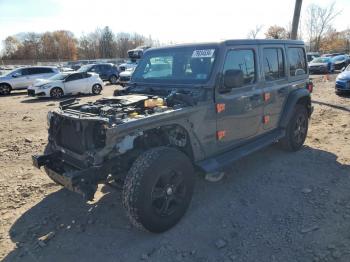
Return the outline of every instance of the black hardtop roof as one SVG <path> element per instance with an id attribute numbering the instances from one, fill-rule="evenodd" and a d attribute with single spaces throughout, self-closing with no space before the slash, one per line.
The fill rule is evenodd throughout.
<path id="1" fill-rule="evenodd" d="M 304 42 L 300 40 L 276 39 L 236 39 L 232 40 L 228 40 L 217 42 L 209 42 L 197 43 L 181 44 L 171 45 L 155 48 L 151 48 L 147 50 L 146 51 L 166 49 L 173 48 L 177 48 L 194 47 L 198 46 L 199 47 L 204 47 L 208 46 L 217 47 L 224 45 L 226 46 L 241 45 L 259 45 L 263 44 L 268 45 L 279 44 L 300 45 L 304 45 Z"/>

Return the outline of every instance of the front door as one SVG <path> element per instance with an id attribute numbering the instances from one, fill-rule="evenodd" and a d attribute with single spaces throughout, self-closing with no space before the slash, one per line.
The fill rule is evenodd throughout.
<path id="1" fill-rule="evenodd" d="M 83 79 L 83 74 L 81 73 L 74 73 L 66 78 L 64 85 L 65 90 L 65 94 L 76 94 L 80 92 L 82 92 L 86 85 L 85 83 L 86 79 Z"/>
<path id="2" fill-rule="evenodd" d="M 258 57 L 258 52 L 257 47 L 236 47 L 227 51 L 223 69 L 223 75 L 228 70 L 240 71 L 240 74 L 243 75 L 243 85 L 232 89 L 228 92 L 220 92 L 220 88 L 216 90 L 217 129 L 217 141 L 222 150 L 235 146 L 256 136 L 261 132 L 263 107 L 264 103 L 262 95 L 262 88 L 259 84 Z"/>

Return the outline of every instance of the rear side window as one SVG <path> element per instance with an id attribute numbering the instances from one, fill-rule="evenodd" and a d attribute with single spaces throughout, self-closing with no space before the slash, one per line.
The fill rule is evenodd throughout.
<path id="1" fill-rule="evenodd" d="M 297 48 L 291 47 L 293 48 L 288 48 L 288 58 L 290 70 L 290 76 L 296 76 L 306 74 L 307 70 L 306 67 L 306 62 L 305 53 L 303 48 Z"/>
<path id="2" fill-rule="evenodd" d="M 37 74 L 53 73 L 53 70 L 50 68 L 28 68 L 28 72 L 30 75 Z"/>
<path id="3" fill-rule="evenodd" d="M 281 48 L 265 48 L 263 52 L 264 54 L 264 66 L 265 80 L 268 81 L 272 81 L 280 79 L 285 77 L 285 72 L 284 63 L 283 52 Z"/>
<path id="4" fill-rule="evenodd" d="M 255 55 L 253 50 L 249 49 L 242 49 L 240 50 L 231 50 L 227 53 L 226 60 L 224 66 L 224 71 L 229 70 L 241 71 L 243 75 L 244 85 L 248 85 L 254 83 L 256 79 L 255 72 Z"/>

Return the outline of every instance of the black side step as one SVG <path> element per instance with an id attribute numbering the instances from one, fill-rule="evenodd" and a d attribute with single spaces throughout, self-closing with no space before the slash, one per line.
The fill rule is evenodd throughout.
<path id="1" fill-rule="evenodd" d="M 285 130 L 279 129 L 271 132 L 249 143 L 245 144 L 230 151 L 226 152 L 214 157 L 197 162 L 196 164 L 206 172 L 209 173 L 219 171 L 226 167 L 230 165 L 241 158 L 248 155 L 269 145 L 284 137 L 285 135 Z"/>

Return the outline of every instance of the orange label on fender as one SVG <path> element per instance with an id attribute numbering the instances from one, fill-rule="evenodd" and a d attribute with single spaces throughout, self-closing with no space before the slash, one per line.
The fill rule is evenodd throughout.
<path id="1" fill-rule="evenodd" d="M 266 124 L 270 122 L 270 116 L 266 115 L 263 117 L 263 123 Z"/>
<path id="2" fill-rule="evenodd" d="M 221 112 L 225 111 L 225 104 L 223 103 L 218 103 L 220 104 L 216 104 L 216 111 L 217 113 L 221 113 Z"/>
<path id="3" fill-rule="evenodd" d="M 271 97 L 271 94 L 269 93 L 264 93 L 264 101 L 268 101 Z"/>
<path id="4" fill-rule="evenodd" d="M 220 140 L 224 138 L 226 134 L 226 131 L 224 130 L 219 130 L 221 131 L 217 131 L 217 139 Z"/>

